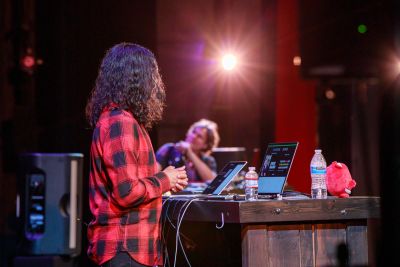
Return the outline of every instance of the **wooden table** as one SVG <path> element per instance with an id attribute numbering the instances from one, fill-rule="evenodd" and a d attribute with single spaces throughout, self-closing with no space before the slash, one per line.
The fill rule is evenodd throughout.
<path id="1" fill-rule="evenodd" d="M 175 230 L 178 220 L 186 209 L 182 222 L 179 229 L 181 233 L 181 242 L 191 266 L 339 266 L 342 260 L 347 260 L 349 266 L 370 266 L 371 262 L 375 261 L 375 249 L 372 241 L 376 239 L 378 234 L 380 211 L 380 197 L 352 197 L 347 199 L 331 198 L 323 200 L 308 199 L 292 200 L 259 200 L 254 202 L 217 200 L 195 200 L 189 204 L 188 200 L 181 199 L 167 200 L 163 206 L 164 234 L 168 249 L 168 261 L 172 267 L 175 257 Z M 181 249 L 177 251 L 176 266 L 188 266 Z"/>

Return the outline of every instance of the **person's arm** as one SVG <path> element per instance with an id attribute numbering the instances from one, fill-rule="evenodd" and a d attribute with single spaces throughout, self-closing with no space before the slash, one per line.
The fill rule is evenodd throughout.
<path id="1" fill-rule="evenodd" d="M 142 150 L 146 145 L 145 134 L 136 121 L 128 117 L 122 117 L 124 118 L 111 125 L 109 132 L 104 135 L 103 140 L 103 151 L 105 168 L 111 183 L 111 197 L 114 203 L 123 208 L 133 207 L 150 201 L 160 196 L 171 189 L 170 178 L 163 172 L 159 172 L 151 176 L 144 177 L 143 170 L 149 167 L 150 161 L 155 159 L 149 159 L 154 155 L 151 147 L 147 146 L 147 150 Z"/>
<path id="2" fill-rule="evenodd" d="M 160 171 L 164 169 L 168 166 L 168 161 L 171 149 L 173 148 L 173 143 L 167 143 L 163 145 L 156 151 L 156 159 L 159 172 Z"/>
<path id="3" fill-rule="evenodd" d="M 216 172 L 211 169 L 198 155 L 194 153 L 190 147 L 186 150 L 186 156 L 193 164 L 197 172 L 202 180 L 206 182 L 214 179 L 216 175 Z"/>

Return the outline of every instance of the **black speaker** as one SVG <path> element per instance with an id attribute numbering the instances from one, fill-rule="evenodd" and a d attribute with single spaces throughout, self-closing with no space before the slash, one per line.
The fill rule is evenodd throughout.
<path id="1" fill-rule="evenodd" d="M 17 203 L 17 209 L 16 214 L 20 229 L 19 234 L 18 253 L 21 255 L 58 255 L 75 256 L 79 255 L 81 251 L 82 229 L 80 219 L 82 216 L 82 187 L 83 165 L 83 155 L 75 153 L 61 154 L 30 153 L 20 155 L 18 164 Z"/>
<path id="2" fill-rule="evenodd" d="M 383 1 L 375 0 L 299 0 L 299 22 L 301 66 L 301 72 L 304 78 L 323 77 L 378 77 L 391 68 L 397 68 L 396 49 L 398 10 L 399 4 L 394 0 L 387 0 Z"/>

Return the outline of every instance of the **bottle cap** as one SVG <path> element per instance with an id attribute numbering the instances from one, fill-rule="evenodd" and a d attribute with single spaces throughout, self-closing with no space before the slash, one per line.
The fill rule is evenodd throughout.
<path id="1" fill-rule="evenodd" d="M 321 153 L 323 151 L 320 149 L 315 149 L 316 154 L 317 153 Z"/>
<path id="2" fill-rule="evenodd" d="M 255 171 L 255 167 L 249 167 L 249 171 Z"/>

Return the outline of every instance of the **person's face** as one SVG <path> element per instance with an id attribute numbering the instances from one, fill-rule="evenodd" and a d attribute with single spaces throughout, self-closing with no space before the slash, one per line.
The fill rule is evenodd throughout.
<path id="1" fill-rule="evenodd" d="M 198 127 L 196 128 L 194 128 L 193 131 L 186 136 L 186 141 L 190 143 L 191 145 L 192 150 L 199 152 L 205 150 L 207 146 L 206 144 L 207 140 L 207 130 L 206 128 Z"/>

